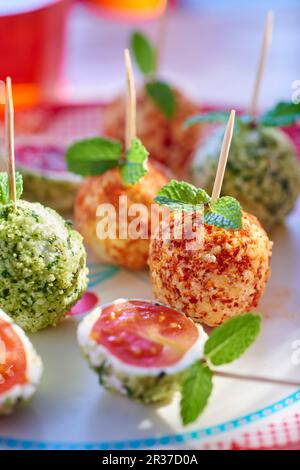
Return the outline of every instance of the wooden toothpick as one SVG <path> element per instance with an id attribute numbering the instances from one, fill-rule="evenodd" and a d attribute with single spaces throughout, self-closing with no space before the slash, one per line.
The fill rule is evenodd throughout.
<path id="1" fill-rule="evenodd" d="M 250 106 L 249 113 L 253 120 L 255 120 L 257 113 L 257 108 L 259 92 L 260 91 L 262 79 L 265 67 L 266 59 L 271 42 L 272 37 L 273 23 L 274 16 L 273 11 L 269 11 L 266 20 L 264 29 L 263 38 L 257 69 L 254 87 Z"/>
<path id="2" fill-rule="evenodd" d="M 217 171 L 214 183 L 212 195 L 212 202 L 220 196 L 224 175 L 228 157 L 231 142 L 232 138 L 235 118 L 235 110 L 232 110 L 230 114 L 229 118 L 223 139 L 220 155 L 218 163 Z"/>
<path id="3" fill-rule="evenodd" d="M 217 376 L 223 378 L 246 381 L 251 381 L 269 384 L 274 384 L 278 385 L 295 387 L 300 388 L 300 381 L 293 381 L 284 379 L 280 379 L 268 377 L 264 377 L 253 375 L 245 375 L 227 372 L 225 372 L 218 370 L 213 370 L 215 376 Z"/>
<path id="4" fill-rule="evenodd" d="M 168 8 L 169 4 L 168 0 L 165 0 L 164 4 L 164 8 L 158 22 L 157 38 L 156 51 L 156 55 L 155 74 L 157 74 L 160 65 L 161 59 L 163 53 L 166 37 L 167 18 L 168 12 Z"/>
<path id="5" fill-rule="evenodd" d="M 5 139 L 6 151 L 8 166 L 9 186 L 9 190 L 10 198 L 13 202 L 15 209 L 16 207 L 16 193 L 15 170 L 14 142 L 14 111 L 12 93 L 11 78 L 7 76 L 6 81 L 5 106 Z"/>
<path id="6" fill-rule="evenodd" d="M 126 98 L 126 131 L 125 140 L 126 150 L 128 150 L 131 146 L 132 139 L 136 137 L 136 95 L 134 79 L 132 65 L 129 50 L 125 49 L 124 53 L 126 74 L 127 87 Z"/>

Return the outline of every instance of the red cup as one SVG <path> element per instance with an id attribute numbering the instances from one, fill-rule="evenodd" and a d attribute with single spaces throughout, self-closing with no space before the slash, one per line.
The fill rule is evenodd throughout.
<path id="1" fill-rule="evenodd" d="M 12 77 L 13 87 L 14 103 L 16 107 L 20 107 L 38 104 L 42 101 L 51 99 L 60 73 L 63 54 L 64 34 L 67 13 L 70 0 L 27 0 L 23 2 L 16 0 L 11 0 L 4 5 L 0 3 L 0 76 L 2 80 L 7 76 Z"/>

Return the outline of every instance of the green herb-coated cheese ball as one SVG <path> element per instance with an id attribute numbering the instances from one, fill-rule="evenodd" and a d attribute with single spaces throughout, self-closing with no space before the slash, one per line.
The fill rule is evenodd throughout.
<path id="1" fill-rule="evenodd" d="M 28 331 L 34 332 L 50 325 L 55 325 L 81 296 L 87 285 L 86 255 L 81 236 L 60 216 L 56 212 L 37 203 L 30 203 L 19 199 L 15 210 L 12 204 L 0 206 L 0 305 L 15 322 Z"/>
<path id="2" fill-rule="evenodd" d="M 226 171 L 222 188 L 222 193 L 237 198 L 245 210 L 257 216 L 264 227 L 269 230 L 283 221 L 285 217 L 293 208 L 300 191 L 300 166 L 297 161 L 296 152 L 289 138 L 280 129 L 274 128 L 241 124 L 233 135 Z M 224 129 L 222 128 L 214 132 L 196 154 L 192 170 L 192 180 L 195 185 L 203 187 L 211 193 L 216 171 Z"/>

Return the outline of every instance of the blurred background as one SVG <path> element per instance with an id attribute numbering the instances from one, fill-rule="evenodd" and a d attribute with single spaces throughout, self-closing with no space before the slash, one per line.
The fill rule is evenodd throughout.
<path id="1" fill-rule="evenodd" d="M 128 37 L 133 28 L 141 28 L 155 40 L 159 16 L 164 6 L 164 0 L 1 0 L 0 5 L 0 70 L 2 79 L 7 75 L 11 75 L 14 83 L 15 106 L 21 108 L 43 103 L 59 103 L 64 104 L 106 102 L 124 87 L 123 50 L 128 45 Z M 166 41 L 162 54 L 160 75 L 182 88 L 201 103 L 247 106 L 250 99 L 266 13 L 271 7 L 276 15 L 273 42 L 268 59 L 259 104 L 264 107 L 280 99 L 290 99 L 292 92 L 292 82 L 300 78 L 300 0 L 250 0 L 242 2 L 238 0 L 171 0 L 168 16 Z"/>

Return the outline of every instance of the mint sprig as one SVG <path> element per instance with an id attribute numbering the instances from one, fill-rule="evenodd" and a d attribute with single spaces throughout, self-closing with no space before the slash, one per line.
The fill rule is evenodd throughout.
<path id="1" fill-rule="evenodd" d="M 218 365 L 230 363 L 239 357 L 255 340 L 260 330 L 261 322 L 261 318 L 258 314 L 249 313 L 242 315 L 236 316 L 226 321 L 212 332 L 205 344 L 204 349 L 204 360 L 195 362 L 191 365 L 183 375 L 181 386 L 181 397 L 180 408 L 181 418 L 184 425 L 189 424 L 196 420 L 205 408 L 213 389 L 213 384 L 212 380 L 214 371 L 210 369 L 209 364 Z"/>
<path id="2" fill-rule="evenodd" d="M 270 127 L 279 126 L 281 127 L 290 125 L 294 123 L 300 119 L 300 103 L 296 104 L 289 102 L 279 102 L 276 106 L 261 115 L 258 119 L 259 124 Z"/>
<path id="3" fill-rule="evenodd" d="M 232 197 L 227 196 L 216 199 L 212 204 L 210 196 L 203 190 L 185 182 L 179 182 L 175 180 L 170 180 L 158 193 L 154 200 L 160 205 L 165 206 L 174 211 L 180 211 L 191 212 L 204 209 L 204 220 L 205 224 L 221 228 L 237 230 L 242 228 L 242 212 L 241 207 L 238 201 Z"/>
<path id="4" fill-rule="evenodd" d="M 224 124 L 228 122 L 229 117 L 230 113 L 225 111 L 219 111 L 215 112 L 207 112 L 198 114 L 191 117 L 187 119 L 184 123 L 184 128 L 187 128 L 193 125 L 201 123 L 216 123 Z M 236 115 L 235 120 L 235 125 L 234 129 L 236 130 L 237 127 L 242 126 L 252 121 L 249 115 L 244 115 Z"/>
<path id="5" fill-rule="evenodd" d="M 94 176 L 102 174 L 112 168 L 118 167 L 124 184 L 134 184 L 140 180 L 147 172 L 147 160 L 148 152 L 139 139 L 136 138 L 132 140 L 131 146 L 123 159 L 122 152 L 122 145 L 120 142 L 106 138 L 97 137 L 76 142 L 69 147 L 66 152 L 65 157 L 69 171 L 80 175 L 84 177 L 89 176 Z"/>
<path id="6" fill-rule="evenodd" d="M 182 395 L 180 404 L 182 421 L 184 425 L 189 424 L 197 419 L 207 405 L 208 400 L 213 388 L 212 377 L 212 372 L 207 365 L 203 364 L 199 361 L 191 365 L 184 375 L 183 381 L 181 385 L 181 391 Z"/>
<path id="7" fill-rule="evenodd" d="M 5 205 L 9 203 L 10 202 L 9 187 L 9 180 L 8 173 L 6 172 L 1 172 L 0 175 L 0 204 Z M 21 196 L 23 192 L 23 180 L 22 175 L 18 172 L 17 171 L 15 175 L 16 189 L 16 196 L 18 200 Z"/>
<path id="8" fill-rule="evenodd" d="M 171 119 L 176 113 L 176 96 L 171 86 L 167 83 L 163 81 L 154 79 L 157 69 L 157 51 L 148 38 L 143 33 L 136 31 L 132 33 L 130 40 L 130 46 L 133 57 L 140 71 L 145 77 L 146 80 L 145 85 L 145 92 L 160 111 L 164 114 L 167 119 Z"/>
<path id="9" fill-rule="evenodd" d="M 225 196 L 215 200 L 206 210 L 204 216 L 204 222 L 208 225 L 213 225 L 218 228 L 233 229 L 242 228 L 242 212 L 240 204 L 236 199 L 230 196 Z"/>
<path id="10" fill-rule="evenodd" d="M 220 365 L 229 363 L 241 356 L 244 352 L 253 342 L 260 331 L 261 318 L 258 314 L 249 313 L 242 316 L 235 317 L 227 321 L 222 325 L 214 330 L 211 334 L 205 345 L 204 354 L 211 364 Z"/>
<path id="11" fill-rule="evenodd" d="M 167 83 L 160 81 L 151 81 L 153 82 L 148 82 L 145 86 L 146 91 L 148 95 L 153 101 L 159 109 L 166 117 L 168 119 L 172 118 L 175 114 L 176 110 L 176 98 L 174 93 L 171 87 Z"/>
<path id="12" fill-rule="evenodd" d="M 131 147 L 127 152 L 125 156 L 125 160 L 123 164 L 121 164 L 120 170 L 123 181 L 127 184 L 134 184 L 138 182 L 147 172 L 147 158 L 149 153 L 145 147 L 144 147 L 139 139 L 135 138 L 132 142 Z"/>
<path id="13" fill-rule="evenodd" d="M 160 190 L 154 200 L 160 205 L 166 206 L 170 209 L 175 211 L 182 210 L 190 212 L 197 210 L 202 207 L 209 202 L 210 202 L 210 198 L 207 193 L 203 190 L 183 181 L 179 182 L 175 180 L 171 180 Z"/>
<path id="14" fill-rule="evenodd" d="M 198 114 L 191 117 L 186 120 L 184 124 L 184 127 L 188 127 L 195 124 L 202 123 L 227 123 L 229 116 L 229 112 L 221 111 L 217 112 L 210 112 Z"/>
<path id="15" fill-rule="evenodd" d="M 300 103 L 284 102 L 280 102 L 273 107 L 256 118 L 255 123 L 268 127 L 282 127 L 290 125 L 300 120 Z M 185 128 L 200 123 L 226 123 L 229 117 L 229 113 L 224 111 L 220 111 L 216 112 L 210 112 L 202 113 L 192 116 L 185 121 L 184 126 Z M 235 120 L 237 126 L 240 126 L 251 123 L 251 117 L 246 114 L 238 115 Z"/>
<path id="16" fill-rule="evenodd" d="M 80 175 L 84 177 L 89 176 L 99 175 L 112 168 L 118 166 L 122 151 L 121 143 L 113 140 L 99 137 L 74 142 L 66 151 L 65 157 L 69 171 Z"/>
<path id="17" fill-rule="evenodd" d="M 130 47 L 135 61 L 141 72 L 145 75 L 153 74 L 156 69 L 156 51 L 147 37 L 140 32 L 136 31 L 131 34 L 130 40 Z"/>

